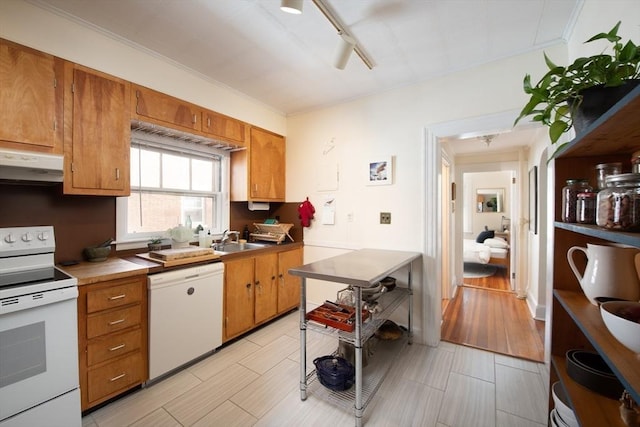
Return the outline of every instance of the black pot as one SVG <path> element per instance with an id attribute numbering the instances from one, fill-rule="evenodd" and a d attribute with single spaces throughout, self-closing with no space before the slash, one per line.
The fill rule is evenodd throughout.
<path id="1" fill-rule="evenodd" d="M 614 87 L 596 86 L 585 89 L 580 92 L 583 98 L 581 103 L 574 108 L 572 106 L 572 112 L 573 126 L 577 135 L 581 134 L 594 122 L 610 109 L 614 105 L 635 88 L 640 83 L 640 79 L 633 79 L 625 82 L 623 85 Z"/>
<path id="2" fill-rule="evenodd" d="M 567 372 L 568 376 L 581 385 L 599 394 L 612 399 L 620 399 L 624 388 L 617 378 L 599 354 L 591 351 L 575 349 L 576 350 L 569 350 L 566 354 Z"/>
<path id="3" fill-rule="evenodd" d="M 330 355 L 317 358 L 313 362 L 316 368 L 318 378 L 321 384 L 330 389 L 336 391 L 340 391 L 347 390 L 354 385 L 355 369 L 352 364 L 342 357 Z"/>

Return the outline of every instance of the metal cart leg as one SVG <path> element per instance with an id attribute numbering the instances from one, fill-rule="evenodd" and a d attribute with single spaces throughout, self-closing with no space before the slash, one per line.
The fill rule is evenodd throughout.
<path id="1" fill-rule="evenodd" d="M 301 400 L 303 401 L 307 399 L 307 388 L 306 365 L 306 292 L 306 278 L 302 277 L 301 280 L 300 305 L 299 309 L 300 317 L 300 392 Z"/>
<path id="2" fill-rule="evenodd" d="M 412 282 L 413 278 L 412 276 L 413 262 L 409 262 L 408 267 L 408 288 L 409 292 L 408 307 L 408 344 L 411 345 L 413 336 L 412 329 L 412 321 L 413 299 Z"/>
<path id="3" fill-rule="evenodd" d="M 362 365 L 362 301 L 361 297 L 362 293 L 360 287 L 354 287 L 355 293 L 355 305 L 355 340 L 354 344 L 355 352 L 355 400 L 354 404 L 355 416 L 355 421 L 356 427 L 361 427 L 362 425 L 363 408 L 362 395 L 362 382 L 363 378 Z"/>

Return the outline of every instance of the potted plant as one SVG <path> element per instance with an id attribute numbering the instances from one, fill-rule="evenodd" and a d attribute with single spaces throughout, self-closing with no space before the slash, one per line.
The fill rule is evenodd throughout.
<path id="1" fill-rule="evenodd" d="M 640 48 L 630 40 L 623 44 L 617 34 L 621 23 L 620 21 L 607 33 L 600 33 L 590 38 L 586 43 L 604 39 L 612 44 L 613 53 L 609 54 L 603 52 L 594 56 L 577 58 L 572 64 L 565 67 L 554 64 L 545 53 L 544 58 L 549 70 L 534 87 L 531 83 L 531 77 L 528 73 L 524 78 L 523 89 L 531 97 L 513 124 L 516 125 L 523 117 L 532 116 L 532 121 L 538 121 L 549 127 L 549 135 L 552 143 L 556 143 L 562 134 L 574 127 L 578 134 L 630 91 L 640 82 Z M 599 98 L 603 96 L 607 99 Z M 557 148 L 562 148 L 563 144 Z"/>
<path id="2" fill-rule="evenodd" d="M 149 251 L 154 251 L 161 250 L 162 246 L 162 238 L 160 237 L 153 237 L 148 243 L 148 247 Z"/>

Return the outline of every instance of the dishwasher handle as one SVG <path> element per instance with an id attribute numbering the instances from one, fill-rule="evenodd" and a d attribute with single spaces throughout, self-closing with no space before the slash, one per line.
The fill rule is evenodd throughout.
<path id="1" fill-rule="evenodd" d="M 224 263 L 214 263 L 191 267 L 187 267 L 180 269 L 154 274 L 148 276 L 148 288 L 151 289 L 175 285 L 196 280 L 201 280 L 209 278 L 214 278 L 222 276 L 224 272 Z"/>

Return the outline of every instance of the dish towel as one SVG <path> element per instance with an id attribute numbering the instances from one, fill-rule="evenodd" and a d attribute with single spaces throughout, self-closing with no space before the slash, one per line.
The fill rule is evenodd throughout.
<path id="1" fill-rule="evenodd" d="M 302 227 L 309 227 L 311 223 L 311 219 L 315 218 L 314 217 L 315 209 L 307 197 L 305 201 L 301 203 L 298 207 L 299 219 L 300 217 Z"/>

